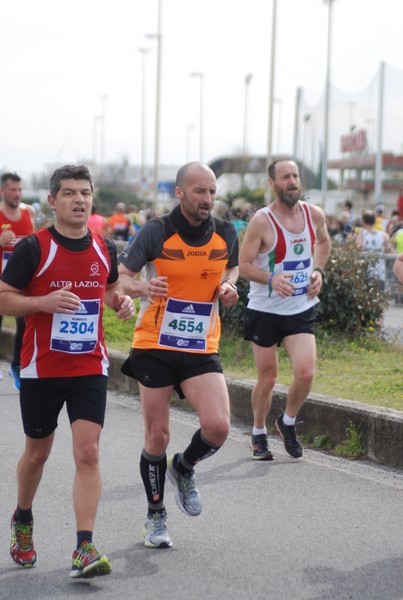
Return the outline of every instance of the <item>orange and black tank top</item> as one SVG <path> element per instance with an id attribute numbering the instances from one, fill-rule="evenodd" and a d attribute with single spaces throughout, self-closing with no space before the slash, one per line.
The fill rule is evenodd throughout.
<path id="1" fill-rule="evenodd" d="M 220 328 L 218 293 L 224 270 L 236 266 L 238 249 L 236 231 L 232 224 L 215 218 L 210 219 L 208 229 L 203 232 L 202 240 L 188 239 L 175 226 L 175 220 L 171 214 L 146 223 L 137 233 L 132 243 L 120 257 L 122 263 L 134 272 L 140 272 L 145 265 L 146 277 L 161 276 L 167 277 L 168 289 L 167 297 L 151 303 L 145 298 L 141 298 L 141 306 L 135 328 L 132 346 L 137 349 L 166 349 L 190 352 L 214 353 L 218 351 Z M 153 251 L 153 244 L 159 248 Z M 143 256 L 143 260 L 139 262 L 139 256 Z"/>

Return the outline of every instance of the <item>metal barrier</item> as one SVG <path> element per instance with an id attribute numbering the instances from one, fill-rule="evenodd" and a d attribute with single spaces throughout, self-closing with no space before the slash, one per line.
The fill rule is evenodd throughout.
<path id="1" fill-rule="evenodd" d="M 393 301 L 397 304 L 402 304 L 403 300 L 403 285 L 399 283 L 396 277 L 393 272 L 393 265 L 397 257 L 397 254 L 385 254 L 381 256 L 385 262 L 386 269 L 386 273 L 385 292 L 389 300 Z"/>
<path id="2" fill-rule="evenodd" d="M 385 254 L 381 256 L 385 262 L 386 269 L 385 293 L 388 300 L 388 307 L 384 315 L 384 325 L 383 330 L 391 340 L 403 346 L 403 285 L 397 279 L 393 272 L 393 265 L 398 254 Z"/>

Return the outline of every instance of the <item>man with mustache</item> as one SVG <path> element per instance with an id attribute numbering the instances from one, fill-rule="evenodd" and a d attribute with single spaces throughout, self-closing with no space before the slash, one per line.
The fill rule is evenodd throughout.
<path id="1" fill-rule="evenodd" d="M 285 157 L 274 160 L 268 167 L 269 183 L 274 195 L 273 202 L 255 213 L 246 231 L 240 252 L 239 263 L 240 276 L 250 281 L 249 301 L 244 326 L 244 338 L 251 341 L 258 379 L 252 393 L 252 407 L 254 418 L 251 442 L 252 458 L 256 460 L 273 460 L 273 455 L 269 447 L 266 425 L 266 419 L 271 406 L 272 394 L 278 372 L 277 347 L 282 342 L 289 357 L 293 373 L 293 380 L 289 389 L 285 410 L 276 418 L 275 425 L 283 440 L 287 453 L 294 458 L 302 457 L 303 450 L 295 429 L 296 417 L 310 390 L 313 379 L 316 359 L 316 346 L 314 334 L 314 307 L 319 301 L 317 297 L 323 284 L 324 270 L 330 251 L 330 240 L 326 225 L 325 216 L 321 208 L 306 203 L 300 200 L 302 190 L 297 165 L 291 158 Z"/>
<path id="2" fill-rule="evenodd" d="M 7 172 L 1 176 L 1 187 L 0 191 L 2 198 L 0 201 L 0 273 L 3 272 L 11 253 L 22 238 L 29 235 L 34 232 L 35 224 L 35 212 L 33 207 L 22 202 L 22 179 L 17 173 Z M 9 373 L 13 380 L 13 383 L 16 390 L 20 390 L 20 355 L 25 326 L 25 317 L 16 317 L 16 329 L 14 339 L 13 357 L 9 366 Z M 0 316 L 0 329 L 2 322 L 2 316 Z"/>
<path id="3" fill-rule="evenodd" d="M 175 193 L 179 203 L 169 214 L 151 219 L 139 229 L 127 249 L 121 254 L 120 277 L 126 293 L 133 297 L 141 297 L 140 313 L 136 323 L 130 356 L 121 369 L 124 373 L 138 379 L 145 430 L 144 446 L 140 457 L 140 471 L 147 498 L 148 510 L 143 532 L 145 546 L 152 548 L 170 548 L 172 543 L 166 524 L 167 515 L 164 503 L 165 473 L 175 488 L 177 506 L 188 516 L 198 516 L 201 511 L 201 499 L 197 489 L 194 468 L 197 463 L 215 454 L 227 439 L 230 422 L 229 397 L 218 353 L 220 332 L 219 301 L 228 308 L 238 301 L 236 283 L 238 275 L 238 242 L 236 230 L 232 223 L 210 215 L 217 196 L 217 185 L 214 173 L 207 165 L 193 161 L 180 168 L 177 174 Z M 200 426 L 184 450 L 167 458 L 166 451 L 169 441 L 169 404 L 173 389 L 186 399 L 198 415 Z M 146 279 L 135 278 L 144 268 L 146 273 Z"/>

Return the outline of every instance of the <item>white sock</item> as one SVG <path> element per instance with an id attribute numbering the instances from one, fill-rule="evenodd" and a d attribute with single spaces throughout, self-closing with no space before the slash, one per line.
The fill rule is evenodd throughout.
<path id="1" fill-rule="evenodd" d="M 287 426 L 291 426 L 295 425 L 296 419 L 296 417 L 290 418 L 284 411 L 283 416 L 283 423 Z"/>
<path id="2" fill-rule="evenodd" d="M 259 435 L 263 434 L 267 435 L 267 429 L 266 427 L 260 428 L 256 428 L 258 427 L 253 426 L 252 433 L 252 435 Z"/>

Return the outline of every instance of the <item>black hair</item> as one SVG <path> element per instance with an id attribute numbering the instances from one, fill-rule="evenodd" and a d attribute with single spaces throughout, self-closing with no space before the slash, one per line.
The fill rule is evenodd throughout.
<path id="1" fill-rule="evenodd" d="M 20 183 L 22 179 L 21 178 L 17 173 L 7 172 L 5 173 L 3 173 L 1 177 L 1 184 L 3 187 L 5 183 L 9 180 L 11 180 L 17 183 Z"/>
<path id="2" fill-rule="evenodd" d="M 50 179 L 50 192 L 51 196 L 55 197 L 60 189 L 61 181 L 66 179 L 85 180 L 89 181 L 91 187 L 91 191 L 93 191 L 93 183 L 91 175 L 88 169 L 85 165 L 65 165 L 57 169 L 53 173 Z"/>
<path id="3" fill-rule="evenodd" d="M 374 225 L 375 223 L 375 216 L 374 212 L 370 210 L 367 210 L 363 212 L 362 218 L 362 222 L 365 224 L 370 225 Z"/>

